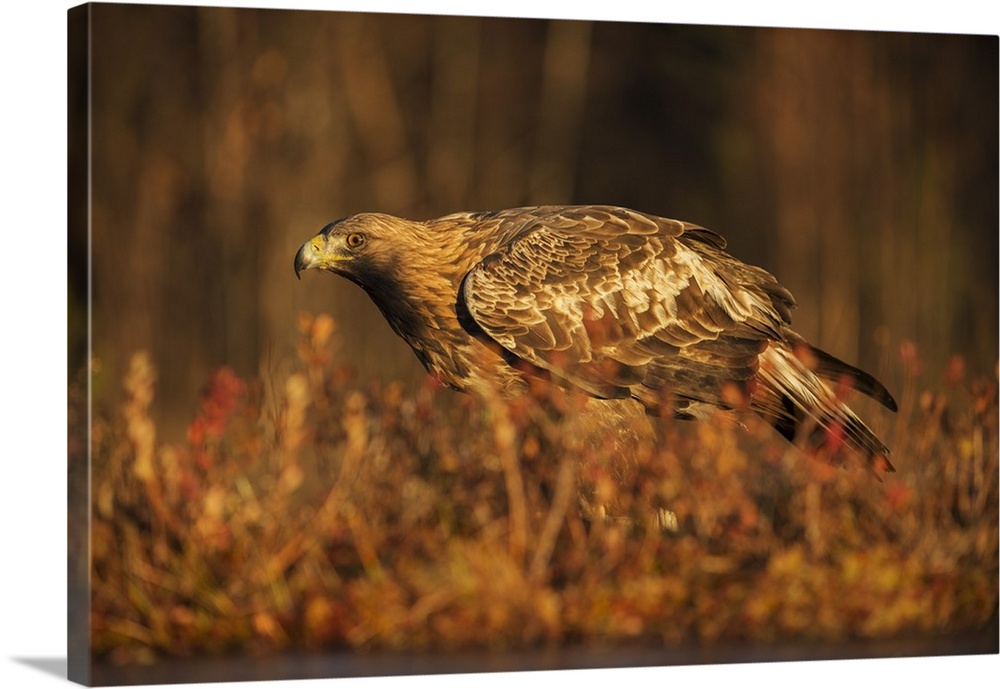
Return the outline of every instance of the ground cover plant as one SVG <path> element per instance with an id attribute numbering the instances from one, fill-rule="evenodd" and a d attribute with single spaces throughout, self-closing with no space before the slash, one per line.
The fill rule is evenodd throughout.
<path id="1" fill-rule="evenodd" d="M 599 443 L 583 443 L 571 424 L 584 401 L 548 389 L 508 404 L 440 389 L 431 381 L 416 391 L 358 380 L 337 351 L 336 323 L 327 316 L 302 316 L 299 355 L 287 376 L 249 381 L 222 367 L 207 382 L 182 443 L 160 441 L 150 411 L 156 403 L 157 363 L 141 352 L 134 354 L 124 383 L 126 402 L 110 409 L 95 403 L 91 431 L 91 638 L 95 657 L 115 663 L 150 662 L 159 658 L 223 652 L 275 653 L 285 649 L 518 649 L 560 645 L 766 643 L 787 640 L 826 641 L 960 633 L 996 623 L 998 579 L 998 472 L 997 379 L 969 375 L 958 357 L 952 360 L 937 390 L 925 386 L 916 347 L 904 343 L 898 360 L 908 371 L 897 416 L 883 425 L 897 471 L 879 481 L 861 468 L 837 468 L 805 457 L 753 417 L 734 423 L 657 422 L 660 439 L 621 461 Z M 71 418 L 82 418 L 80 389 L 71 389 Z M 79 471 L 87 453 L 71 453 L 70 471 Z"/>

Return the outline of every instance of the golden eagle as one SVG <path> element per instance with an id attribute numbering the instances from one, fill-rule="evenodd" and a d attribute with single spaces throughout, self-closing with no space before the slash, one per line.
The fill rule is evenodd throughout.
<path id="1" fill-rule="evenodd" d="M 431 374 L 458 391 L 489 388 L 510 396 L 526 389 L 525 375 L 542 373 L 602 400 L 635 399 L 655 414 L 665 402 L 678 417 L 696 417 L 715 409 L 748 408 L 764 417 L 783 437 L 815 449 L 848 447 L 863 454 L 872 470 L 892 471 L 887 448 L 846 405 L 834 389 L 846 383 L 895 411 L 895 400 L 874 377 L 810 345 L 789 327 L 795 298 L 766 271 L 727 254 L 723 237 L 694 224 L 611 206 L 542 206 L 483 212 L 460 212 L 420 223 L 378 213 L 357 214 L 331 223 L 299 248 L 294 261 L 296 275 L 312 267 L 338 273 L 361 286 Z"/>

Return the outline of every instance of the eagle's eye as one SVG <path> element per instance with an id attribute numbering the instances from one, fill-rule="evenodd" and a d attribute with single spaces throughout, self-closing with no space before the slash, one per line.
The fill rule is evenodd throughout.
<path id="1" fill-rule="evenodd" d="M 356 249 L 361 247 L 365 242 L 365 236 L 360 233 L 352 233 L 347 235 L 346 239 L 346 243 L 349 248 Z"/>

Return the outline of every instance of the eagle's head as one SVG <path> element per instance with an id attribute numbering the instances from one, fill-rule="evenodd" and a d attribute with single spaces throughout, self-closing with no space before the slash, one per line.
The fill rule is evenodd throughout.
<path id="1" fill-rule="evenodd" d="M 371 263 L 391 250 L 390 237 L 393 233 L 388 230 L 388 217 L 377 214 L 360 214 L 340 219 L 328 224 L 315 236 L 300 246 L 294 261 L 296 276 L 301 278 L 301 272 L 310 269 L 328 270 L 357 281 L 370 271 Z"/>
<path id="2" fill-rule="evenodd" d="M 381 213 L 361 213 L 329 223 L 318 234 L 301 245 L 295 255 L 294 266 L 297 277 L 309 269 L 328 271 L 346 278 L 363 288 L 398 332 L 418 331 L 420 322 L 433 320 L 439 311 L 447 311 L 454 317 L 454 306 L 461 278 L 475 257 L 459 259 L 453 249 L 461 235 L 427 227 L 425 223 L 416 222 Z"/>
<path id="3" fill-rule="evenodd" d="M 380 213 L 362 213 L 329 223 L 316 235 L 301 245 L 294 258 L 294 267 L 297 277 L 305 270 L 318 269 L 344 277 L 361 287 L 383 314 L 391 327 L 412 347 L 426 367 L 444 375 L 443 381 L 455 387 L 458 383 L 431 360 L 430 351 L 444 351 L 436 343 L 445 333 L 452 332 L 468 337 L 457 320 L 456 305 L 461 278 L 478 258 L 476 250 L 469 251 L 461 233 L 449 231 L 447 224 L 437 227 Z"/>
<path id="4" fill-rule="evenodd" d="M 316 235 L 301 245 L 295 255 L 294 268 L 298 278 L 304 270 L 315 269 L 329 271 L 347 278 L 361 286 L 373 296 L 387 289 L 401 289 L 409 284 L 418 285 L 439 282 L 436 289 L 449 291 L 452 298 L 462 277 L 481 257 L 482 248 L 454 227 L 454 223 L 441 223 L 430 225 L 380 213 L 361 213 L 330 222 Z"/>

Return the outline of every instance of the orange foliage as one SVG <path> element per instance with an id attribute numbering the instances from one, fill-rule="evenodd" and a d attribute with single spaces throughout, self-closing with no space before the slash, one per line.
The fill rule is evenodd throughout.
<path id="1" fill-rule="evenodd" d="M 511 403 L 442 391 L 431 383 L 407 395 L 399 385 L 354 387 L 336 352 L 332 318 L 303 316 L 299 364 L 267 400 L 227 368 L 212 375 L 183 446 L 158 445 L 149 414 L 157 374 L 146 357 L 134 359 L 121 416 L 94 420 L 91 638 L 97 655 L 118 663 L 232 650 L 262 654 L 289 648 L 515 649 L 538 645 L 818 640 L 948 633 L 988 625 L 997 612 L 997 380 L 975 379 L 953 360 L 943 392 L 921 391 L 910 381 L 891 443 L 898 472 L 878 482 L 862 469 L 832 467 L 805 457 L 752 417 L 737 424 L 662 420 L 659 441 L 627 457 L 607 456 L 609 444 L 584 442 L 566 426 L 581 409 L 581 401 L 545 386 Z M 916 347 L 905 346 L 903 364 L 917 374 Z"/>

